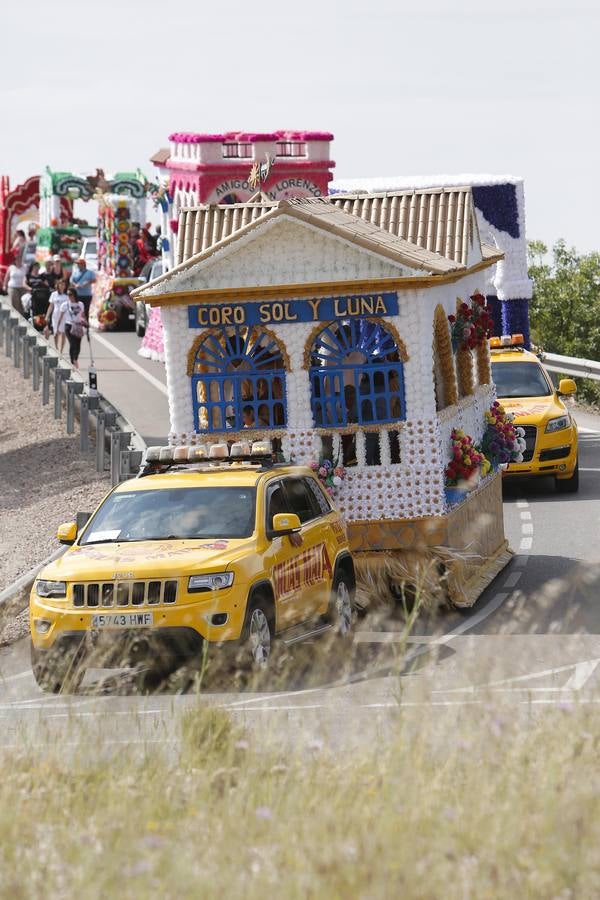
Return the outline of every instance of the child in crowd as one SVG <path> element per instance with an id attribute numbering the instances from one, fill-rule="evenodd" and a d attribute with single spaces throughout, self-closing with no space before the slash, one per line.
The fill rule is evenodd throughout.
<path id="1" fill-rule="evenodd" d="M 60 278 L 56 283 L 56 290 L 50 295 L 50 304 L 46 316 L 47 323 L 44 333 L 47 338 L 50 331 L 49 323 L 51 323 L 54 336 L 54 340 L 57 350 L 62 354 L 65 343 L 65 332 L 66 316 L 61 316 L 62 308 L 69 300 L 66 290 L 66 281 Z"/>
<path id="2" fill-rule="evenodd" d="M 85 315 L 85 308 L 83 302 L 78 300 L 76 291 L 73 287 L 69 287 L 67 291 L 67 301 L 62 305 L 60 314 L 57 325 L 60 327 L 64 321 L 64 329 L 69 343 L 70 359 L 71 363 L 75 368 L 79 368 L 78 362 L 81 345 L 81 341 L 85 333 L 87 326 L 87 321 Z"/>

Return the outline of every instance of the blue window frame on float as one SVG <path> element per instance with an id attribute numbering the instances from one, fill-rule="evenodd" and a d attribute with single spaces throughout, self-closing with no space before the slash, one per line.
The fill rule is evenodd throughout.
<path id="1" fill-rule="evenodd" d="M 315 427 L 343 428 L 350 425 L 367 425 L 393 423 L 406 419 L 403 364 L 394 337 L 381 324 L 365 319 L 349 319 L 328 324 L 318 333 L 311 348 L 310 362 L 311 405 Z"/>
<path id="2" fill-rule="evenodd" d="M 191 377 L 194 421 L 195 431 L 221 432 L 246 428 L 259 429 L 273 429 L 286 427 L 287 419 L 284 360 L 278 342 L 270 335 L 257 327 L 237 326 L 214 328 L 201 338 L 196 349 Z"/>

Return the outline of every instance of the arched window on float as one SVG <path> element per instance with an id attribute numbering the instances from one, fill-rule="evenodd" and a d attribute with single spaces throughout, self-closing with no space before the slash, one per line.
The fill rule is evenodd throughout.
<path id="1" fill-rule="evenodd" d="M 350 319 L 333 322 L 320 328 L 308 339 L 307 352 L 311 393 L 311 405 L 314 425 L 321 432 L 323 456 L 346 466 L 361 465 L 400 464 L 399 431 L 390 427 L 406 418 L 403 363 L 408 357 L 401 341 L 393 335 L 390 328 L 370 319 Z M 377 431 L 368 427 L 377 425 Z"/>
<path id="2" fill-rule="evenodd" d="M 285 352 L 275 337 L 267 331 L 259 328 L 235 325 L 214 328 L 200 336 L 191 348 L 188 364 L 188 373 L 191 377 L 194 421 L 195 430 L 216 433 L 246 429 L 264 430 L 285 428 L 287 420 L 285 375 L 286 371 Z"/>
<path id="3" fill-rule="evenodd" d="M 439 412 L 449 406 L 456 405 L 458 398 L 458 390 L 451 335 L 447 315 L 441 304 L 435 308 L 433 327 L 433 367 L 436 403 L 436 410 Z"/>

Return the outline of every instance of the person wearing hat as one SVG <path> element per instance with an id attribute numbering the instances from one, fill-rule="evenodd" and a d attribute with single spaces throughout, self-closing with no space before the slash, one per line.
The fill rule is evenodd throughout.
<path id="1" fill-rule="evenodd" d="M 48 282 L 52 291 L 55 291 L 58 281 L 66 278 L 67 282 L 69 277 L 64 275 L 62 263 L 59 256 L 56 255 L 47 259 L 45 265 L 45 269 L 46 279 Z"/>
<path id="2" fill-rule="evenodd" d="M 95 273 L 87 269 L 86 263 L 85 259 L 81 258 L 77 260 L 77 267 L 73 272 L 71 276 L 71 284 L 75 289 L 77 294 L 77 298 L 83 303 L 85 312 L 85 318 L 87 321 L 89 314 L 89 310 L 92 298 L 93 285 L 96 281 L 96 277 Z"/>

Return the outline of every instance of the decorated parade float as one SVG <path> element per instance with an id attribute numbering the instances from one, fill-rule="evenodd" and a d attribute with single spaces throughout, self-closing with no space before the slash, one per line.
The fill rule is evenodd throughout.
<path id="1" fill-rule="evenodd" d="M 246 202 L 256 193 L 257 182 L 251 175 L 253 164 L 266 167 L 260 180 L 265 196 L 272 200 L 308 197 L 321 197 L 327 195 L 335 162 L 329 158 L 332 133 L 319 131 L 279 131 L 269 133 L 237 132 L 214 134 L 179 132 L 169 135 L 169 147 L 160 149 L 150 160 L 158 169 L 161 188 L 153 193 L 153 199 L 161 214 L 162 254 L 165 269 L 172 268 L 177 259 L 178 236 L 177 231 L 180 210 L 197 204 L 228 205 Z M 151 312 L 147 330 L 139 352 L 143 357 L 164 360 L 163 330 L 159 308 Z"/>
<path id="2" fill-rule="evenodd" d="M 4 278 L 7 268 L 13 261 L 11 248 L 18 229 L 22 229 L 30 223 L 39 224 L 41 207 L 45 201 L 41 198 L 41 177 L 36 175 L 11 190 L 8 176 L 0 176 L 0 280 Z M 71 197 L 64 195 L 57 197 L 53 207 L 53 214 L 48 219 L 49 224 L 53 221 L 55 227 L 69 227 L 73 217 L 73 206 Z M 65 256 L 61 240 L 57 235 L 56 252 Z M 70 254 L 67 261 L 71 262 Z"/>
<path id="3" fill-rule="evenodd" d="M 502 252 L 482 241 L 470 186 L 387 193 L 387 195 L 273 200 L 264 191 L 251 202 L 198 206 L 181 210 L 178 225 L 178 257 L 174 268 L 133 293 L 162 313 L 173 446 L 216 445 L 223 454 L 235 442 L 270 440 L 274 455 L 314 467 L 345 517 L 362 586 L 384 581 L 391 588 L 426 571 L 454 605 L 469 606 L 510 557 L 503 530 L 500 466 L 518 452 L 519 439 L 495 402 L 488 343 L 490 312 L 482 295 L 489 269 L 502 261 Z"/>
<path id="4" fill-rule="evenodd" d="M 415 176 L 356 178 L 333 181 L 329 189 L 332 194 L 355 193 L 371 195 L 373 201 L 377 198 L 383 201 L 387 194 L 402 190 L 426 189 L 467 185 L 471 187 L 474 206 L 482 239 L 502 251 L 503 256 L 496 265 L 488 269 L 482 289 L 491 308 L 494 322 L 492 332 L 496 335 L 519 333 L 523 335 L 525 347 L 529 347 L 529 303 L 532 296 L 532 283 L 528 276 L 524 186 L 523 179 L 508 175 L 468 175 Z M 360 216 L 360 200 L 354 207 Z"/>

